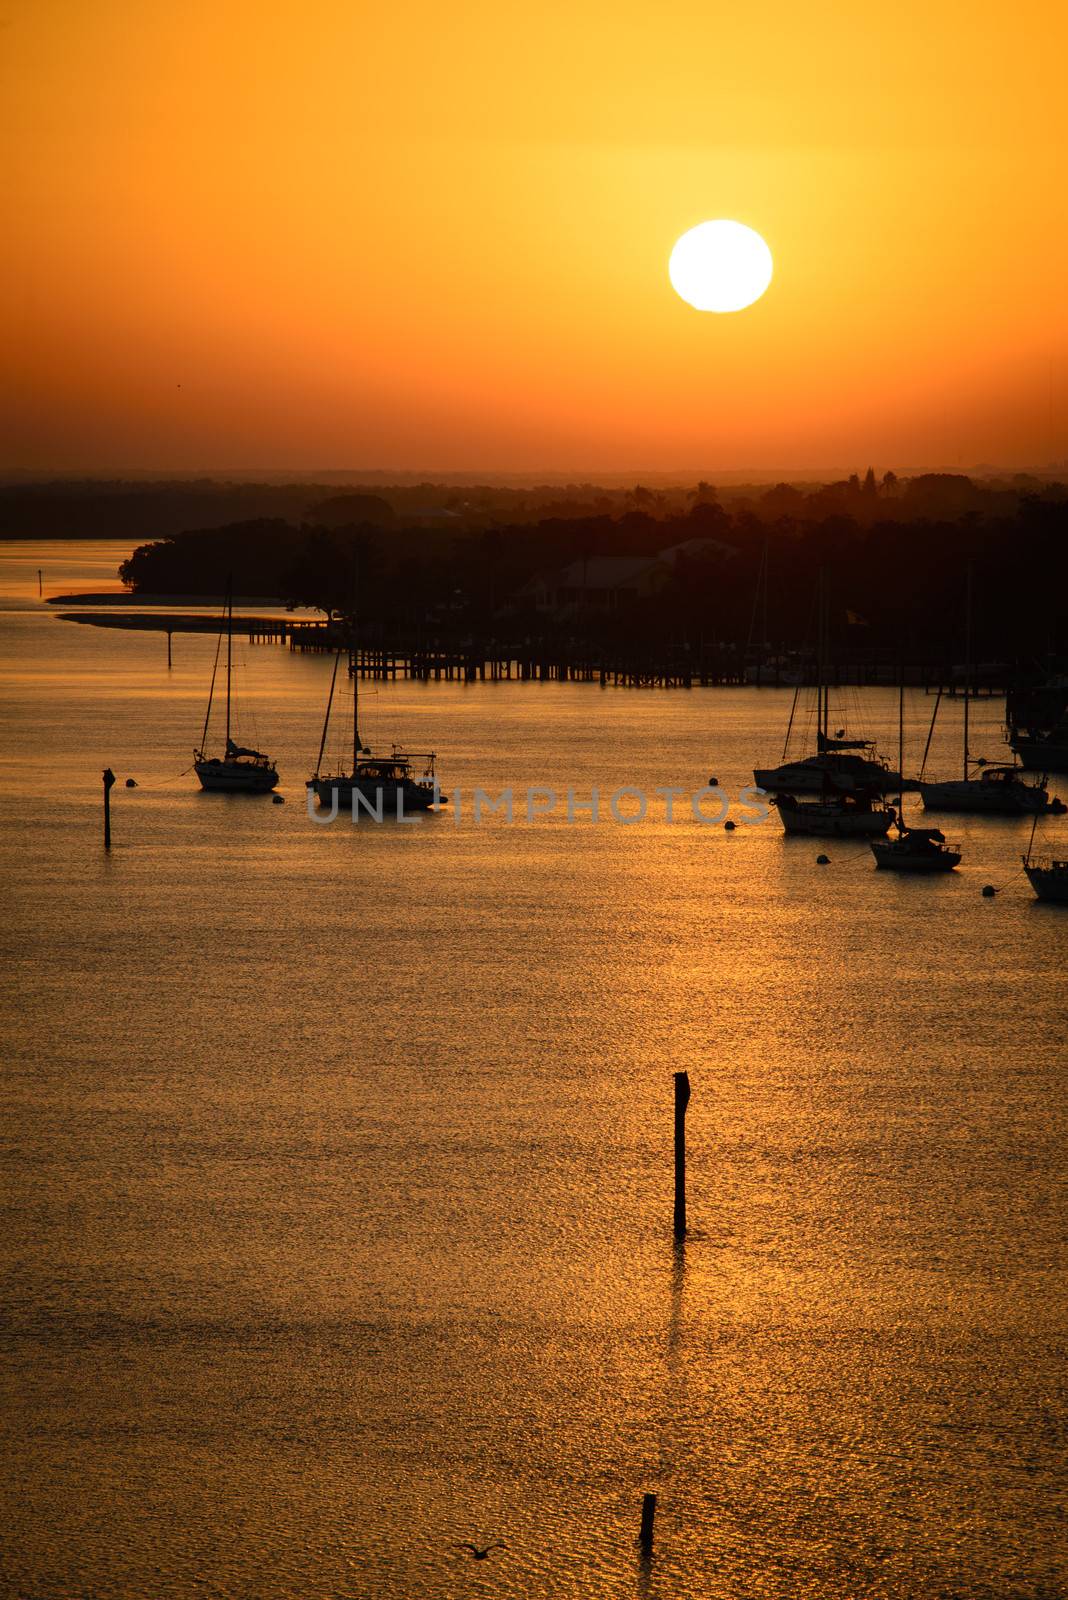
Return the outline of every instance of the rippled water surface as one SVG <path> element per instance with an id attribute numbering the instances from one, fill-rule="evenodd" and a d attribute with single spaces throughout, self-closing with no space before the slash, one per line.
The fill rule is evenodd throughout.
<path id="1" fill-rule="evenodd" d="M 553 684 L 365 685 L 364 738 L 435 750 L 451 809 L 413 825 L 314 826 L 302 790 L 317 749 L 330 661 L 272 646 L 238 648 L 242 727 L 277 758 L 286 802 L 200 794 L 187 769 L 202 720 L 215 640 L 176 634 L 170 672 L 164 637 L 58 622 L 36 589 L 102 588 L 122 547 L 0 548 L 5 1035 L 3 1087 L 7 1376 L 4 1595 L 535 1600 L 1054 1596 L 1065 1595 L 1065 971 L 1068 913 L 1035 903 L 1017 868 L 1029 823 L 961 818 L 945 825 L 966 851 L 960 872 L 934 883 L 876 874 L 867 848 L 784 840 L 775 822 L 728 831 L 694 822 L 684 801 L 669 824 L 656 785 L 695 790 L 713 773 L 732 795 L 781 748 L 789 690 L 626 691 Z M 493 816 L 474 822 L 464 798 L 475 786 L 649 792 L 642 823 Z M 690 1073 L 690 1240 L 671 1243 L 671 1074 Z M 840 713 L 896 750 L 895 694 L 843 695 Z M 643 1490 L 659 1493 L 655 1560 L 639 1566 L 634 1541 Z M 935 737 L 934 771 L 951 776 L 959 760 L 959 707 L 950 705 Z M 977 707 L 975 749 L 998 756 L 1000 701 Z M 116 771 L 112 854 L 101 851 L 100 770 Z M 908 700 L 909 766 L 921 753 L 932 702 Z M 507 1545 L 477 1564 L 457 1545 L 468 1539 Z"/>

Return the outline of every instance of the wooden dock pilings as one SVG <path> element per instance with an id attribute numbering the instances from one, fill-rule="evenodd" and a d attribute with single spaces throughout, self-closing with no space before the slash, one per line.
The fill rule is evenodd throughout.
<path id="1" fill-rule="evenodd" d="M 358 676 L 381 680 L 411 679 L 415 681 L 595 683 L 601 687 L 656 688 L 739 687 L 748 683 L 743 652 L 718 644 L 647 646 L 641 639 L 600 647 L 587 641 L 429 637 L 414 630 L 412 636 L 387 643 L 376 633 L 354 653 Z M 348 649 L 348 627 L 340 620 L 240 614 L 233 618 L 234 634 L 256 644 L 285 644 L 294 651 L 327 652 Z M 87 611 L 59 613 L 62 620 L 99 626 L 178 633 L 217 633 L 218 617 L 207 613 Z M 897 687 L 901 668 L 893 653 L 873 650 L 855 654 L 832 665 L 829 675 L 833 685 Z M 904 675 L 907 686 L 954 696 L 964 693 L 960 669 L 949 662 L 907 662 Z M 973 697 L 1004 694 L 1013 669 L 981 668 L 973 673 L 970 692 Z M 815 684 L 815 666 L 802 664 L 806 685 Z M 760 688 L 791 689 L 792 682 Z"/>

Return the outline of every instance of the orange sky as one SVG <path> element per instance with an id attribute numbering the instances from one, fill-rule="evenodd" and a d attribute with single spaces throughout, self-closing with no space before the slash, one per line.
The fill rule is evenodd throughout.
<path id="1" fill-rule="evenodd" d="M 727 7 L 712 0 L 539 0 L 539 5 L 295 0 L 8 0 L 0 9 L 0 112 L 9 236 L 0 257 L 5 323 L 0 465 L 39 468 L 341 467 L 608 470 L 1044 463 L 1068 456 L 1066 134 L 1068 11 L 1056 1 L 925 0 L 883 7 L 787 0 Z M 732 317 L 697 313 L 672 293 L 666 260 L 679 232 L 716 215 L 747 221 L 769 240 L 777 272 L 765 299 Z"/>

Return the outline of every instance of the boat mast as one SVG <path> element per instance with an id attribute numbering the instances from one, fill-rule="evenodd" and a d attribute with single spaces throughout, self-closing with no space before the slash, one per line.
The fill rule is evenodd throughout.
<path id="1" fill-rule="evenodd" d="M 795 686 L 781 760 L 785 762 L 787 758 L 795 715 L 801 690 L 800 680 Z M 803 677 L 799 672 L 798 678 Z"/>
<path id="2" fill-rule="evenodd" d="M 356 651 L 354 645 L 350 652 L 351 669 L 353 688 L 353 772 L 355 776 L 360 748 L 360 739 L 358 727 L 358 665 Z"/>
<path id="3" fill-rule="evenodd" d="M 353 688 L 353 754 L 352 775 L 356 775 L 361 744 L 358 726 L 358 690 L 359 668 L 357 654 L 357 631 L 356 608 L 357 587 L 356 568 L 354 563 L 353 576 L 351 628 L 350 629 L 350 666 Z"/>
<path id="4" fill-rule="evenodd" d="M 899 778 L 903 773 L 904 709 L 904 669 L 902 664 L 899 676 L 899 705 L 898 709 L 899 737 Z"/>
<path id="5" fill-rule="evenodd" d="M 919 776 L 922 782 L 925 775 L 926 767 L 933 736 L 938 711 L 943 692 L 941 684 L 937 692 L 929 729 Z"/>
<path id="6" fill-rule="evenodd" d="M 756 680 L 758 687 L 762 680 L 762 669 L 767 635 L 767 575 L 768 541 L 765 537 L 753 601 L 745 654 L 747 662 L 756 648 L 758 670 Z M 761 617 L 761 607 L 763 607 L 761 624 L 763 639 L 756 639 L 758 623 Z"/>
<path id="7" fill-rule="evenodd" d="M 820 567 L 820 595 L 817 628 L 819 643 L 815 652 L 815 721 L 815 749 L 822 750 L 827 740 L 827 726 L 830 721 L 830 686 L 827 681 L 827 574 Z"/>
<path id="8" fill-rule="evenodd" d="M 963 779 L 967 783 L 969 774 L 969 718 L 972 668 L 972 608 L 973 564 L 970 559 L 967 566 L 966 593 L 965 662 L 965 690 L 963 746 Z"/>
<path id="9" fill-rule="evenodd" d="M 222 632 L 220 628 L 214 659 L 205 718 L 200 745 L 200 751 L 203 752 L 206 748 L 209 725 L 222 641 Z"/>
<path id="10" fill-rule="evenodd" d="M 228 752 L 230 744 L 231 722 L 231 682 L 232 660 L 232 573 L 227 579 L 227 659 L 226 682 L 226 713 L 225 746 L 224 755 Z"/>
<path id="11" fill-rule="evenodd" d="M 321 740 L 315 770 L 315 777 L 319 776 L 322 764 L 336 682 L 339 661 L 341 653 L 339 649 L 335 654 L 335 658 Z"/>
<path id="12" fill-rule="evenodd" d="M 903 780 L 904 762 L 903 758 L 904 740 L 904 661 L 902 656 L 899 671 L 898 739 L 899 749 L 899 785 L 897 821 L 899 832 L 904 829 L 903 816 Z"/>
<path id="13" fill-rule="evenodd" d="M 769 541 L 765 536 L 763 555 L 762 621 L 762 638 L 761 642 L 762 660 L 764 660 L 769 646 L 768 619 L 768 582 L 769 572 L 768 561 Z"/>

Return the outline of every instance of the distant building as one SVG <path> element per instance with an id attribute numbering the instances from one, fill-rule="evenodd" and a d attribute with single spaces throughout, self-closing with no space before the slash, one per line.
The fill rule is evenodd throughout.
<path id="1" fill-rule="evenodd" d="M 737 554 L 736 547 L 710 536 L 694 536 L 684 541 L 660 551 L 658 559 L 675 569 L 693 559 L 713 555 L 721 556 L 726 559 L 733 559 Z"/>
<path id="2" fill-rule="evenodd" d="M 611 613 L 637 600 L 648 598 L 662 591 L 672 579 L 672 566 L 657 557 L 621 557 L 597 556 L 585 561 L 579 560 L 553 573 L 538 575 L 521 590 L 519 597 L 539 611 L 560 617 L 576 614 L 582 610 Z"/>

